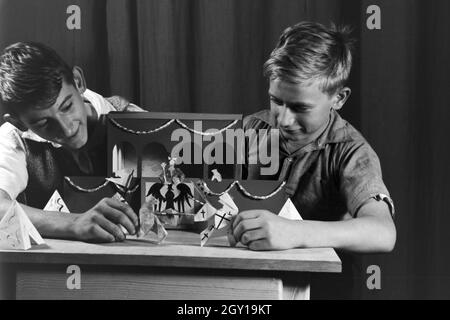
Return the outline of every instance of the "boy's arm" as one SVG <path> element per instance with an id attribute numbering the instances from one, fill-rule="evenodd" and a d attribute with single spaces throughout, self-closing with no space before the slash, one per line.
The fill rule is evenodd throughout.
<path id="1" fill-rule="evenodd" d="M 282 218 L 266 210 L 253 210 L 241 212 L 233 221 L 233 234 L 236 240 L 254 250 L 279 250 L 300 247 L 304 248 L 321 247 L 331 247 L 356 252 L 388 252 L 393 250 L 396 240 L 396 231 L 387 202 L 372 200 L 361 207 L 356 218 L 343 221 L 330 222 L 314 221 L 294 221 Z"/>
<path id="2" fill-rule="evenodd" d="M 121 241 L 125 239 L 125 236 L 118 224 L 124 226 L 130 234 L 135 234 L 137 224 L 138 226 L 137 216 L 129 206 L 119 201 L 109 198 L 105 198 L 99 202 L 96 206 L 82 214 L 69 214 L 57 212 L 45 211 L 20 204 L 33 224 L 42 236 L 50 238 L 72 239 L 84 241 L 99 242 L 106 242 Z M 0 189 L 0 220 L 13 202 L 7 193 Z"/>

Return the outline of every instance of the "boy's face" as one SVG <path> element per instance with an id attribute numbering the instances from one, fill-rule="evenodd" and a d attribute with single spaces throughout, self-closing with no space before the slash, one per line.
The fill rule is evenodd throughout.
<path id="1" fill-rule="evenodd" d="M 19 116 L 19 120 L 29 129 L 44 139 L 57 143 L 69 149 L 77 150 L 86 144 L 88 138 L 87 121 L 87 111 L 80 93 L 73 84 L 69 84 L 63 81 L 62 86 L 56 101 L 52 106 L 45 108 L 26 108 Z"/>
<path id="2" fill-rule="evenodd" d="M 294 84 L 277 79 L 270 81 L 269 95 L 270 99 L 271 111 L 276 120 L 276 127 L 280 130 L 280 134 L 286 139 L 298 142 L 309 142 L 314 139 L 324 130 L 328 123 L 331 108 L 336 108 L 337 97 L 326 94 L 321 91 L 317 82 L 313 82 L 311 85 L 305 86 L 298 84 Z"/>

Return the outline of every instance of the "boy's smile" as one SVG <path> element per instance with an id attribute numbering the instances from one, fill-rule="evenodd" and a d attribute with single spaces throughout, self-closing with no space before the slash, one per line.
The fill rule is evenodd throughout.
<path id="1" fill-rule="evenodd" d="M 303 146 L 314 140 L 321 134 L 328 124 L 331 109 L 335 107 L 336 95 L 331 96 L 322 92 L 317 81 L 313 82 L 307 86 L 286 82 L 278 79 L 270 80 L 269 94 L 270 98 L 271 112 L 275 120 L 276 128 L 278 128 L 282 137 L 286 140 L 295 142 Z"/>
<path id="2" fill-rule="evenodd" d="M 37 106 L 32 108 L 27 108 L 24 112 L 19 115 L 19 120 L 29 129 L 44 139 L 57 143 L 69 149 L 75 150 L 84 146 L 88 140 L 87 119 L 87 111 L 80 93 L 72 84 L 68 84 L 63 81 L 61 89 L 55 103 L 48 107 Z"/>

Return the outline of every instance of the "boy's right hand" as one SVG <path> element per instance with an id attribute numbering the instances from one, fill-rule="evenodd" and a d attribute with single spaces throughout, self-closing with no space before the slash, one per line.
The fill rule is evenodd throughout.
<path id="1" fill-rule="evenodd" d="M 108 242 L 121 241 L 125 240 L 125 236 L 120 226 L 121 224 L 131 234 L 135 234 L 138 224 L 138 218 L 136 214 L 129 205 L 112 198 L 104 198 L 96 205 L 91 209 L 82 214 L 78 215 L 75 218 L 72 226 L 72 230 L 76 239 L 84 241 L 97 242 Z"/>

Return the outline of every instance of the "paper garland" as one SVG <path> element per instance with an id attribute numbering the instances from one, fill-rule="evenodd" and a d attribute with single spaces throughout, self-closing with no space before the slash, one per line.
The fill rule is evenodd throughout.
<path id="1" fill-rule="evenodd" d="M 175 122 L 180 126 L 185 129 L 195 134 L 206 136 L 212 136 L 220 134 L 234 126 L 239 122 L 239 120 L 235 120 L 225 127 L 216 131 L 212 132 L 205 132 L 196 130 L 191 128 L 178 119 L 173 119 L 169 120 L 159 127 L 157 128 L 144 131 L 130 129 L 120 124 L 115 120 L 109 117 L 109 119 L 113 125 L 122 130 L 134 134 L 139 135 L 143 135 L 157 132 L 162 130 L 166 128 Z"/>

